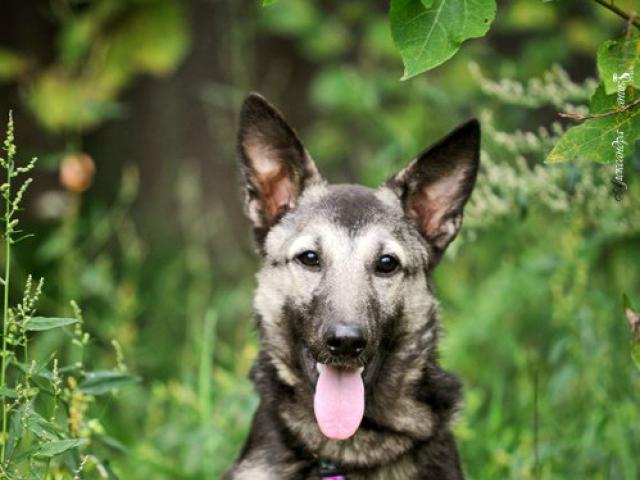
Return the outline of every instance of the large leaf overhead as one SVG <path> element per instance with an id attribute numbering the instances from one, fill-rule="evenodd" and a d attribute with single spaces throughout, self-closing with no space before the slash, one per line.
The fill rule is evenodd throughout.
<path id="1" fill-rule="evenodd" d="M 622 155 L 624 159 L 633 153 L 634 144 L 640 137 L 640 104 L 634 107 L 608 116 L 588 119 L 582 123 L 569 129 L 560 139 L 547 158 L 547 162 L 560 162 L 583 158 L 596 162 L 608 164 L 615 162 L 617 153 L 616 149 L 617 145 L 623 146 Z M 610 112 L 615 112 L 618 107 L 616 95 L 606 95 L 604 87 L 601 83 L 591 99 L 590 114 L 600 114 Z M 633 90 L 628 88 L 626 102 L 630 103 L 635 99 Z"/>
<path id="2" fill-rule="evenodd" d="M 403 79 L 407 79 L 441 64 L 454 55 L 466 39 L 485 36 L 496 13 L 496 0 L 391 0 L 390 14 L 391 30 L 394 41 L 402 57 L 405 68 Z"/>

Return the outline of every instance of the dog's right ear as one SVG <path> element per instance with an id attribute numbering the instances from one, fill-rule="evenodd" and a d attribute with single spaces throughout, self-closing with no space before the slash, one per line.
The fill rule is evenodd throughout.
<path id="1" fill-rule="evenodd" d="M 253 224 L 257 240 L 261 244 L 269 229 L 288 211 L 294 208 L 303 190 L 312 183 L 320 182 L 321 178 L 313 161 L 295 132 L 286 122 L 282 114 L 259 94 L 252 93 L 245 100 L 241 108 L 238 138 L 238 149 L 244 181 L 245 203 L 247 213 Z"/>

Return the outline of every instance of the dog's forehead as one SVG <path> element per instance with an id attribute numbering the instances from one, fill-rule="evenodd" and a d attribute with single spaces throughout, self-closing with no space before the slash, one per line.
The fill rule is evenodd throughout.
<path id="1" fill-rule="evenodd" d="M 380 191 L 357 185 L 328 185 L 322 195 L 315 195 L 308 202 L 302 201 L 300 207 L 300 213 L 306 216 L 325 219 L 347 230 L 352 234 L 356 234 L 369 225 L 374 223 L 391 227 L 397 223 L 398 215 L 402 213 L 397 206 L 387 201 L 380 195 Z"/>
<path id="2" fill-rule="evenodd" d="M 399 198 L 388 188 L 373 189 L 362 186 L 346 184 L 330 185 L 324 184 L 311 187 L 305 190 L 297 206 L 283 217 L 281 221 L 269 232 L 265 244 L 265 253 L 272 257 L 280 257 L 295 240 L 304 239 L 303 246 L 310 248 L 314 243 L 332 245 L 335 251 L 341 251 L 342 246 L 352 248 L 357 244 L 367 251 L 378 248 L 383 244 L 389 246 L 391 241 L 395 241 L 398 248 L 413 252 L 419 256 L 424 249 L 418 233 L 406 220 Z"/>

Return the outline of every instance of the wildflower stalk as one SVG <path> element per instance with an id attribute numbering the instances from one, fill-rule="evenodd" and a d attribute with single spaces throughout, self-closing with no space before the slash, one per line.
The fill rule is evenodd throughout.
<path id="1" fill-rule="evenodd" d="M 84 381 L 98 394 L 119 389 L 112 382 L 122 384 L 136 382 L 135 378 L 127 374 L 119 344 L 115 343 L 118 365 L 118 371 L 86 372 L 82 363 L 82 355 L 91 337 L 82 328 L 83 320 L 80 308 L 72 301 L 74 318 L 64 318 L 36 316 L 36 306 L 42 292 L 43 280 L 36 281 L 28 274 L 21 301 L 13 306 L 9 304 L 12 246 L 28 236 L 20 231 L 18 215 L 24 196 L 32 180 L 27 175 L 35 168 L 36 158 L 21 165 L 17 160 L 14 138 L 14 124 L 10 113 L 3 149 L 5 154 L 0 157 L 0 168 L 3 172 L 0 188 L 0 198 L 4 198 L 4 210 L 0 212 L 0 232 L 3 236 L 4 244 L 4 272 L 0 271 L 0 283 L 4 288 L 2 309 L 0 375 L 1 426 L 0 439 L 0 479 L 17 480 L 34 477 L 36 470 L 39 478 L 64 478 L 59 475 L 65 472 L 79 479 L 88 460 L 93 463 L 102 479 L 109 476 L 94 456 L 82 453 L 93 434 L 100 434 L 100 426 L 86 416 L 91 397 L 81 386 Z M 75 323 L 72 342 L 80 348 L 80 362 L 60 369 L 57 356 L 53 356 L 53 368 L 45 390 L 52 393 L 53 409 L 47 421 L 44 414 L 48 410 L 35 402 L 40 389 L 32 387 L 33 376 L 47 364 L 38 364 L 29 345 L 29 333 L 64 328 Z M 69 406 L 67 423 L 57 416 L 60 402 Z M 80 378 L 76 379 L 64 372 L 80 369 Z M 43 435 L 30 428 L 34 420 Z"/>
<path id="2" fill-rule="evenodd" d="M 13 175 L 15 148 L 14 144 L 13 119 L 10 112 L 6 140 L 5 138 L 4 146 L 7 156 L 6 160 L 3 160 L 2 165 L 6 171 L 6 182 L 2 187 L 2 192 L 5 200 L 4 223 L 5 270 L 3 277 L 4 294 L 3 303 L 3 325 L 2 348 L 0 383 L 0 389 L 5 390 L 6 386 L 7 354 L 7 342 L 9 318 L 9 297 L 10 275 L 11 253 L 11 232 L 12 228 L 11 211 L 11 183 Z M 5 451 L 7 435 L 7 405 L 5 400 L 6 396 L 2 399 L 2 443 L 0 453 L 0 460 L 4 465 L 5 459 Z"/>
<path id="3" fill-rule="evenodd" d="M 4 288 L 3 297 L 2 332 L 2 351 L 0 367 L 0 389 L 4 394 L 2 398 L 2 424 L 0 452 L 0 465 L 4 467 L 6 459 L 6 445 L 7 441 L 8 413 L 11 407 L 7 403 L 7 372 L 10 353 L 8 348 L 11 323 L 17 320 L 16 316 L 9 306 L 9 299 L 12 246 L 16 241 L 13 236 L 18 232 L 18 219 L 13 216 L 19 210 L 23 196 L 31 182 L 30 177 L 18 187 L 14 197 L 12 191 L 13 179 L 19 175 L 30 172 L 34 167 L 36 162 L 35 158 L 25 165 L 16 167 L 15 160 L 16 152 L 13 117 L 10 111 L 6 136 L 3 147 L 6 153 L 6 158 L 0 158 L 0 166 L 6 173 L 6 179 L 0 188 L 0 193 L 4 199 L 4 211 L 2 216 L 5 260 L 4 273 L 0 281 Z M 32 300 L 25 299 L 22 306 L 21 315 L 25 322 L 28 311 L 32 310 Z M 25 362 L 28 362 L 28 348 L 24 339 L 24 348 Z M 30 370 L 26 374 L 27 395 L 28 395 Z M 31 280 L 29 280 L 27 297 L 31 296 Z M 41 289 L 41 282 L 37 288 L 36 297 Z"/>

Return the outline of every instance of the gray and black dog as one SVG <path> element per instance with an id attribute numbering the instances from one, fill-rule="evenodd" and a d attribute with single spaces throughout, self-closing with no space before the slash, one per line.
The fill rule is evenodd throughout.
<path id="1" fill-rule="evenodd" d="M 479 165 L 480 127 L 476 119 L 465 123 L 423 153 L 376 190 L 355 185 L 329 185 L 319 173 L 309 153 L 282 115 L 262 97 L 252 93 L 244 102 L 240 116 L 238 147 L 244 181 L 246 207 L 262 258 L 254 304 L 261 350 L 250 374 L 260 397 L 250 436 L 233 467 L 223 477 L 228 480 L 349 479 L 417 479 L 450 480 L 464 478 L 450 424 L 459 406 L 462 387 L 456 377 L 439 367 L 437 346 L 439 334 L 438 304 L 433 291 L 432 272 L 460 228 L 464 206 L 473 189 Z"/>

